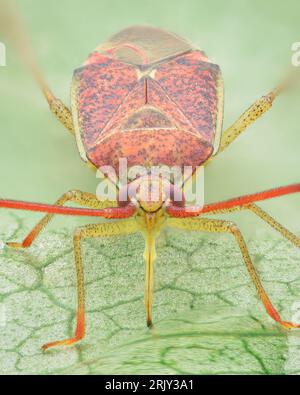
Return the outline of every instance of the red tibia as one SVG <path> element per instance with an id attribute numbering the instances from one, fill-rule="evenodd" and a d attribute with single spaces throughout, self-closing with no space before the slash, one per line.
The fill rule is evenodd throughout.
<path id="1" fill-rule="evenodd" d="M 280 322 L 282 321 L 281 318 L 276 310 L 271 303 L 268 297 L 262 297 L 262 300 L 264 305 L 267 312 L 275 321 Z"/>
<path id="2" fill-rule="evenodd" d="M 53 214 L 67 215 L 90 216 L 96 216 L 108 218 L 126 218 L 130 217 L 135 213 L 136 209 L 135 205 L 129 204 L 123 207 L 116 207 L 100 209 L 76 208 L 70 207 L 66 207 L 48 204 L 37 203 L 12 200 L 0 199 L 0 207 L 7 208 L 40 212 L 43 212 Z"/>
<path id="3" fill-rule="evenodd" d="M 276 188 L 270 190 L 248 195 L 243 196 L 221 202 L 205 205 L 202 207 L 193 206 L 189 207 L 179 207 L 171 204 L 171 205 L 167 207 L 167 213 L 172 217 L 189 217 L 196 216 L 202 214 L 216 211 L 220 210 L 224 210 L 240 206 L 244 206 L 251 203 L 285 195 L 300 192 L 300 183 L 287 186 Z"/>
<path id="4" fill-rule="evenodd" d="M 84 337 L 85 331 L 85 323 L 84 310 L 83 308 L 79 310 L 77 314 L 77 324 L 76 328 L 75 337 L 80 339 Z"/>
<path id="5" fill-rule="evenodd" d="M 36 236 L 36 229 L 33 229 L 23 241 L 22 243 L 22 247 L 27 247 L 31 246 L 31 245 L 33 241 Z"/>
<path id="6" fill-rule="evenodd" d="M 268 297 L 262 297 L 262 300 L 264 304 L 266 310 L 269 315 L 276 321 L 280 323 L 283 327 L 287 329 L 300 328 L 300 325 L 287 321 L 283 321 L 278 313 L 271 303 Z"/>
<path id="7" fill-rule="evenodd" d="M 51 342 L 43 345 L 42 347 L 43 351 L 47 351 L 50 347 L 51 348 L 59 346 L 69 346 L 74 344 L 81 340 L 84 337 L 85 333 L 85 325 L 84 312 L 82 308 L 79 312 L 78 310 L 77 319 L 77 325 L 74 337 L 67 339 L 64 340 Z"/>

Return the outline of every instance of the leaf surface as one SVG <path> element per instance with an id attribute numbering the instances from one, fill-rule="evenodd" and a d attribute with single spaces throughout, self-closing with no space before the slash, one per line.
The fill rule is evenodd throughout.
<path id="1" fill-rule="evenodd" d="M 53 349 L 43 354 L 40 347 L 46 342 L 70 336 L 73 331 L 76 299 L 75 276 L 71 233 L 67 231 L 55 232 L 51 230 L 43 233 L 29 250 L 13 250 L 5 248 L 0 254 L 0 278 L 1 306 L 0 373 L 17 374 L 31 373 L 38 374 L 190 374 L 279 374 L 300 372 L 300 332 L 282 330 L 268 317 L 257 297 L 241 258 L 238 248 L 230 236 L 212 236 L 168 230 L 162 234 L 158 242 L 158 256 L 155 269 L 154 328 L 151 332 L 146 328 L 143 301 L 144 280 L 143 241 L 140 235 L 85 240 L 83 244 L 85 271 L 87 322 L 87 336 L 79 345 L 73 347 Z M 249 242 L 251 254 L 265 286 L 275 304 L 285 319 L 297 318 L 300 279 L 299 251 L 286 241 L 275 238 Z M 29 228 L 15 215 L 6 214 L 1 217 L 5 222 L 5 234 L 2 227 L 1 239 L 20 240 Z"/>

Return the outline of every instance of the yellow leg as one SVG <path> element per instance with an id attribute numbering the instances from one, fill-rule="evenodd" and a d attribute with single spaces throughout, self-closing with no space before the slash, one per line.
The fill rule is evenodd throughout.
<path id="1" fill-rule="evenodd" d="M 240 206 L 234 207 L 230 209 L 226 209 L 216 210 L 209 213 L 212 214 L 219 214 L 232 212 L 237 211 L 245 210 L 249 210 L 258 216 L 267 223 L 274 229 L 277 231 L 284 237 L 291 242 L 297 247 L 300 248 L 300 238 L 298 237 L 283 226 L 278 222 L 271 216 L 255 204 L 251 203 L 253 204 L 248 204 L 244 206 Z"/>
<path id="2" fill-rule="evenodd" d="M 280 233 L 287 239 L 295 245 L 295 246 L 300 248 L 300 238 L 295 235 L 279 223 L 272 217 L 267 213 L 255 204 L 250 204 L 247 208 L 258 216 L 266 222 L 272 227 Z"/>
<path id="3" fill-rule="evenodd" d="M 260 117 L 271 108 L 274 100 L 285 88 L 288 85 L 289 79 L 286 79 L 285 81 L 265 96 L 264 96 L 259 99 L 247 109 L 233 125 L 223 132 L 218 153 L 224 151 L 243 131 Z"/>
<path id="4" fill-rule="evenodd" d="M 194 231 L 217 232 L 231 233 L 235 238 L 238 244 L 248 271 L 251 278 L 258 292 L 258 294 L 263 303 L 268 314 L 276 321 L 286 328 L 300 328 L 300 325 L 285 321 L 283 321 L 271 302 L 261 283 L 261 282 L 250 257 L 246 243 L 239 229 L 233 222 L 202 218 L 190 218 L 182 219 L 168 218 L 168 225 L 174 227 L 186 230 Z"/>
<path id="5" fill-rule="evenodd" d="M 97 208 L 101 209 L 107 207 L 111 207 L 116 206 L 116 202 L 112 201 L 102 201 L 98 200 L 96 196 L 90 193 L 73 190 L 75 191 L 70 191 L 62 195 L 55 203 L 55 205 L 63 206 L 66 202 L 70 201 L 81 205 L 86 207 Z M 46 214 L 29 233 L 21 243 L 15 242 L 10 242 L 6 243 L 9 247 L 18 248 L 25 248 L 29 247 L 36 238 L 46 226 L 50 221 L 53 218 L 54 214 Z"/>
<path id="6" fill-rule="evenodd" d="M 133 233 L 138 230 L 136 222 L 133 218 L 129 220 L 110 223 L 93 224 L 79 228 L 75 231 L 73 240 L 74 242 L 74 249 L 77 280 L 77 323 L 74 336 L 64 340 L 51 342 L 42 346 L 43 350 L 46 350 L 53 347 L 65 345 L 71 345 L 77 342 L 83 338 L 85 334 L 85 318 L 84 307 L 85 303 L 84 280 L 84 275 L 81 250 L 81 240 L 84 238 L 100 237 L 107 236 L 121 235 Z"/>
<path id="7" fill-rule="evenodd" d="M 68 129 L 70 133 L 74 135 L 75 133 L 73 123 L 71 110 L 59 99 L 55 98 L 57 97 L 52 96 L 50 100 L 48 100 L 50 110 L 63 125 Z"/>
<path id="8" fill-rule="evenodd" d="M 155 239 L 154 235 L 150 233 L 150 234 L 146 235 L 145 240 L 145 246 L 144 257 L 146 266 L 145 269 L 145 295 L 144 299 L 146 311 L 146 322 L 148 327 L 152 327 L 152 315 L 153 293 L 153 288 L 154 266 L 154 262 L 156 258 Z"/>

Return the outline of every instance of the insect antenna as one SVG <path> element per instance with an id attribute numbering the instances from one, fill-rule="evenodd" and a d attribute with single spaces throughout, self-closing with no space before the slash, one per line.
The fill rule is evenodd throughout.
<path id="1" fill-rule="evenodd" d="M 126 218 L 130 217 L 135 213 L 136 209 L 134 205 L 130 203 L 123 207 L 115 207 L 100 209 L 81 208 L 61 206 L 42 203 L 28 202 L 16 200 L 0 199 L 0 208 L 6 208 L 31 211 L 48 213 L 62 215 L 85 216 L 92 216 L 108 218 Z"/>
<path id="2" fill-rule="evenodd" d="M 0 34 L 4 36 L 15 49 L 19 57 L 24 65 L 33 76 L 43 93 L 49 103 L 52 101 L 54 97 L 44 78 L 35 58 L 30 41 L 26 33 L 26 29 L 24 28 L 22 20 L 18 12 L 13 0 L 8 1 L 6 0 L 0 0 Z"/>
<path id="3" fill-rule="evenodd" d="M 172 217 L 187 217 L 196 216 L 202 214 L 211 213 L 215 211 L 219 212 L 223 210 L 227 210 L 236 207 L 240 206 L 245 206 L 252 203 L 269 199 L 294 193 L 300 192 L 300 183 L 292 184 L 293 185 L 284 186 L 261 192 L 256 193 L 242 196 L 231 199 L 225 201 L 204 205 L 204 207 L 190 206 L 192 207 L 181 207 L 170 204 L 167 208 L 167 213 Z"/>

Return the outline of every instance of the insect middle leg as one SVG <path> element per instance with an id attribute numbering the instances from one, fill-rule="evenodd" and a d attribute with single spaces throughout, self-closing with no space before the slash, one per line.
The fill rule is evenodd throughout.
<path id="1" fill-rule="evenodd" d="M 246 205 L 234 207 L 229 209 L 223 209 L 212 211 L 211 210 L 211 214 L 223 214 L 231 212 L 245 210 L 249 210 L 259 217 L 264 221 L 269 224 L 272 228 L 276 230 L 284 237 L 291 242 L 297 247 L 300 248 L 300 238 L 298 237 L 278 222 L 271 216 L 254 203 L 251 203 Z"/>
<path id="2" fill-rule="evenodd" d="M 75 232 L 73 237 L 75 261 L 77 278 L 77 322 L 75 332 L 73 337 L 63 340 L 56 341 L 48 343 L 42 346 L 43 350 L 46 350 L 53 347 L 65 345 L 71 345 L 77 342 L 83 338 L 85 334 L 85 314 L 84 307 L 85 303 L 84 280 L 84 275 L 82 258 L 81 247 L 81 242 L 83 238 L 90 238 L 108 236 L 121 235 L 134 233 L 138 230 L 136 220 L 132 219 L 110 223 L 93 224 L 78 228 Z"/>
<path id="3" fill-rule="evenodd" d="M 294 324 L 294 323 L 282 320 L 279 314 L 274 307 L 262 285 L 262 284 L 250 257 L 246 243 L 237 225 L 232 222 L 220 220 L 199 218 L 191 218 L 179 219 L 169 218 L 168 223 L 170 226 L 191 231 L 219 232 L 229 233 L 233 235 L 239 246 L 245 264 L 252 280 L 257 290 L 259 296 L 262 301 L 267 312 L 272 318 L 286 328 L 300 328 L 300 325 Z"/>
<path id="4" fill-rule="evenodd" d="M 55 205 L 63 206 L 68 201 L 72 202 L 77 203 L 83 206 L 88 207 L 100 209 L 107 207 L 111 207 L 116 206 L 117 202 L 107 200 L 103 201 L 98 200 L 95 194 L 86 192 L 82 192 L 77 190 L 73 190 L 66 193 L 61 196 L 55 203 Z M 21 243 L 17 242 L 6 242 L 7 246 L 15 248 L 25 248 L 30 247 L 32 243 L 46 226 L 50 221 L 53 218 L 54 214 L 47 214 L 41 219 L 29 233 Z"/>

